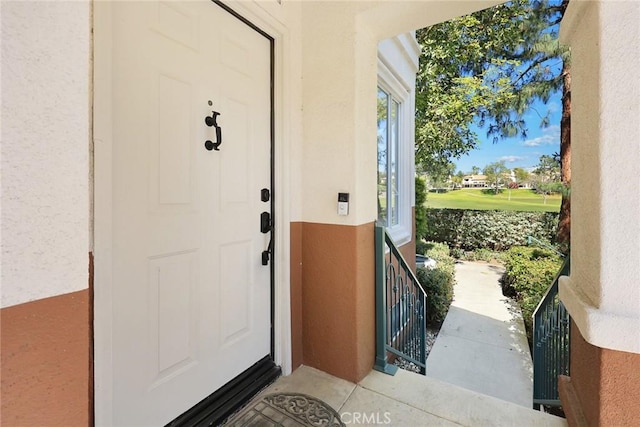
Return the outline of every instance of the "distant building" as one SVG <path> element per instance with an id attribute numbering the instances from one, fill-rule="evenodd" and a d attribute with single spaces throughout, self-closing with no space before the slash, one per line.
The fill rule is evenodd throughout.
<path id="1" fill-rule="evenodd" d="M 487 175 L 468 175 L 463 177 L 462 186 L 464 188 L 487 188 Z"/>

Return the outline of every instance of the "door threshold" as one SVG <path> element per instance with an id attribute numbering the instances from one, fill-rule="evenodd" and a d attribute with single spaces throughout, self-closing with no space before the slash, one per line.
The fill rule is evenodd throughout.
<path id="1" fill-rule="evenodd" d="M 219 425 L 260 391 L 277 379 L 281 374 L 281 368 L 275 364 L 270 356 L 266 356 L 235 378 L 207 397 L 190 409 L 169 423 L 164 427 L 187 427 L 214 426 Z"/>

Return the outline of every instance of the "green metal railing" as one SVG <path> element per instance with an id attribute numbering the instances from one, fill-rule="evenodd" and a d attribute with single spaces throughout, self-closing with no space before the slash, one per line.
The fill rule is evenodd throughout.
<path id="1" fill-rule="evenodd" d="M 561 269 L 534 312 L 533 319 L 533 407 L 538 410 L 540 405 L 551 406 L 561 406 L 558 390 L 558 376 L 563 375 L 569 375 L 570 363 L 570 315 L 558 297 L 558 283 L 559 277 L 569 275 L 570 271 L 570 258 L 567 256 Z"/>
<path id="2" fill-rule="evenodd" d="M 374 369 L 393 375 L 397 371 L 397 367 L 388 362 L 389 358 L 401 358 L 415 365 L 422 374 L 426 374 L 426 293 L 408 264 L 387 232 L 386 227 L 376 224 L 375 229 L 376 267 L 376 359 Z"/>
<path id="3" fill-rule="evenodd" d="M 548 243 L 540 240 L 534 237 L 529 235 L 528 237 L 527 235 L 527 245 L 530 246 L 533 244 L 537 244 L 536 245 L 547 249 L 552 251 L 564 259 L 565 255 L 559 251 L 554 247 Z"/>

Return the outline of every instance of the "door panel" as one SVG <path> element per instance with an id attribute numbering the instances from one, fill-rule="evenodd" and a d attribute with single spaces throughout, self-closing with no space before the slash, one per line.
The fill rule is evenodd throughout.
<path id="1" fill-rule="evenodd" d="M 269 353 L 271 345 L 271 288 L 269 267 L 261 265 L 261 252 L 267 247 L 269 235 L 260 233 L 259 216 L 271 206 L 260 201 L 260 189 L 270 187 L 271 130 L 270 41 L 210 1 L 190 2 L 113 2 L 112 34 L 113 176 L 113 313 L 113 420 L 116 425 L 163 425 L 176 417 Z M 220 112 L 216 122 L 223 130 L 219 151 L 205 149 L 205 140 L 215 140 L 215 129 L 204 124 L 213 111 Z"/>

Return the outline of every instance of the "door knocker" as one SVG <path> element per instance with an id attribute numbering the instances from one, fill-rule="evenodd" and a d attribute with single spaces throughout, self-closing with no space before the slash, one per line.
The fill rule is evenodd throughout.
<path id="1" fill-rule="evenodd" d="M 208 139 L 204 144 L 206 149 L 210 151 L 212 150 L 219 151 L 219 147 L 222 143 L 222 134 L 221 127 L 217 123 L 217 117 L 222 114 L 216 111 L 212 111 L 212 116 L 205 116 L 205 124 L 209 127 L 214 127 L 215 129 L 216 139 L 215 143 Z M 212 106 L 212 101 L 209 100 L 207 105 Z"/>

